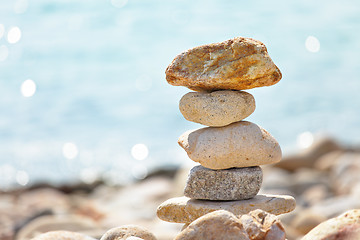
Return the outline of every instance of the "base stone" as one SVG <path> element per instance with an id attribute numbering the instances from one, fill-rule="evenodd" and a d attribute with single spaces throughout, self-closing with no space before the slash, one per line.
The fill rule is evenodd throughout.
<path id="1" fill-rule="evenodd" d="M 171 198 L 160 205 L 157 210 L 157 216 L 161 219 L 165 221 L 179 223 L 189 223 L 206 214 L 218 210 L 226 210 L 236 215 L 246 214 L 253 210 L 258 209 L 277 215 L 289 212 L 295 209 L 296 203 L 293 197 L 285 195 L 258 195 L 251 199 L 236 201 L 219 201 L 197 200 L 184 197 Z"/>

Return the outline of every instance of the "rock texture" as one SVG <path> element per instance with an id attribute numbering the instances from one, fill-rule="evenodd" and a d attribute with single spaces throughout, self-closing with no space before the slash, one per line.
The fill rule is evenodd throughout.
<path id="1" fill-rule="evenodd" d="M 360 209 L 355 209 L 346 212 L 338 217 L 330 219 L 320 224 L 303 237 L 301 240 L 356 240 L 360 239 Z"/>
<path id="2" fill-rule="evenodd" d="M 175 240 L 222 239 L 233 239 L 264 240 L 285 240 L 285 232 L 284 227 L 278 218 L 274 215 L 268 213 L 259 209 L 257 209 L 247 214 L 237 217 L 233 214 L 224 210 L 220 210 L 209 213 L 199 218 L 184 228 L 180 234 L 175 239 Z"/>
<path id="3" fill-rule="evenodd" d="M 221 240 L 225 239 L 230 240 L 250 240 L 247 236 L 247 234 L 238 218 L 233 214 L 227 211 L 221 210 L 204 215 L 193 222 L 180 233 L 174 240 L 210 240 L 208 239 L 217 240 Z"/>
<path id="4" fill-rule="evenodd" d="M 294 198 L 290 196 L 278 195 L 256 195 L 254 198 L 246 200 L 234 201 L 216 201 L 196 200 L 185 197 L 171 198 L 160 205 L 157 210 L 157 216 L 164 221 L 180 223 L 189 223 L 206 214 L 218 210 L 226 210 L 231 212 L 236 215 L 240 215 L 245 214 L 256 209 L 261 209 L 267 212 L 277 215 L 289 212 L 294 209 L 296 204 Z"/>
<path id="5" fill-rule="evenodd" d="M 238 37 L 223 42 L 196 47 L 186 51 L 176 56 L 172 63 L 166 68 L 166 79 L 171 85 L 180 86 L 185 86 L 196 91 L 210 91 L 224 89 L 240 90 L 273 85 L 279 81 L 282 76 L 280 71 L 273 62 L 269 56 L 265 45 L 259 41 L 249 38 Z"/>
<path id="6" fill-rule="evenodd" d="M 224 127 L 208 127 L 196 130 L 188 131 L 179 137 L 178 144 L 184 148 L 188 155 L 193 161 L 198 162 L 203 166 L 212 169 L 224 169 L 236 167 L 247 167 L 275 163 L 281 161 L 281 150 L 277 141 L 265 130 L 253 123 L 245 121 L 241 121 Z"/>
<path id="7" fill-rule="evenodd" d="M 276 216 L 259 209 L 252 211 L 248 214 L 240 216 L 240 221 L 242 224 L 248 235 L 251 240 L 285 240 L 285 236 L 286 236 L 284 227 Z"/>
<path id="8" fill-rule="evenodd" d="M 152 240 L 156 240 L 156 237 L 150 232 L 146 229 L 140 226 L 134 225 L 125 225 L 123 226 L 111 229 L 104 234 L 100 240 L 127 240 L 131 238 L 135 240 L 135 239 Z"/>
<path id="9" fill-rule="evenodd" d="M 182 97 L 179 104 L 180 111 L 186 120 L 202 124 L 208 126 L 212 126 L 216 127 L 229 125 L 231 123 L 240 121 L 251 115 L 255 109 L 255 101 L 253 96 L 249 93 L 242 91 L 236 91 L 224 90 L 222 91 L 217 91 L 209 93 L 203 92 L 189 92 Z"/>
<path id="10" fill-rule="evenodd" d="M 221 170 L 212 170 L 199 165 L 191 169 L 184 192 L 185 196 L 193 199 L 216 200 L 240 200 L 252 198 L 259 192 L 262 181 L 262 171 L 260 167 L 236 168 Z"/>
<path id="11" fill-rule="evenodd" d="M 79 233 L 66 231 L 51 231 L 53 232 L 48 232 L 40 235 L 32 239 L 33 240 L 95 240 L 95 239 Z"/>

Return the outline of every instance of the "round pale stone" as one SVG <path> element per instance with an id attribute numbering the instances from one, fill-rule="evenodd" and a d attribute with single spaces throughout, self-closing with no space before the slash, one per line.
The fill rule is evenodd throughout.
<path id="1" fill-rule="evenodd" d="M 180 233 L 174 240 L 210 240 L 208 239 L 217 240 L 221 240 L 225 239 L 230 240 L 250 240 L 239 219 L 233 214 L 227 211 L 219 210 L 205 215 L 199 218 L 193 222 Z"/>
<path id="2" fill-rule="evenodd" d="M 193 199 L 214 200 L 240 200 L 252 198 L 259 192 L 262 181 L 262 171 L 260 167 L 233 168 L 224 170 L 212 170 L 199 165 L 191 169 L 184 192 L 185 196 Z"/>
<path id="3" fill-rule="evenodd" d="M 245 167 L 256 166 L 275 163 L 280 161 L 282 153 L 278 142 L 265 130 L 253 123 L 245 121 L 240 121 L 224 127 L 207 127 L 196 130 L 188 131 L 179 137 L 178 143 L 187 153 L 190 159 L 201 164 L 203 166 L 212 169 L 224 169 L 236 167 L 240 168 Z"/>
<path id="4" fill-rule="evenodd" d="M 236 215 L 246 214 L 256 209 L 260 209 L 275 215 L 291 212 L 295 207 L 296 203 L 293 197 L 285 195 L 258 195 L 251 199 L 236 201 L 214 201 L 190 199 L 191 198 L 185 197 L 171 198 L 160 205 L 157 210 L 157 216 L 164 221 L 180 223 L 189 223 L 206 214 L 218 210 L 226 210 Z"/>
<path id="5" fill-rule="evenodd" d="M 242 91 L 235 91 L 226 90 L 222 91 L 217 91 L 209 93 L 203 92 L 190 92 L 184 95 L 181 99 L 179 105 L 180 111 L 186 120 L 209 126 L 213 126 L 216 127 L 229 125 L 231 123 L 240 121 L 251 115 L 255 109 L 255 101 L 253 96 L 249 93 Z"/>

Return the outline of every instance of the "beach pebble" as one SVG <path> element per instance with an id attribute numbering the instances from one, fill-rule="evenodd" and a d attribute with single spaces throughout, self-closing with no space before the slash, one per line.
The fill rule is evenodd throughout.
<path id="1" fill-rule="evenodd" d="M 29 239 L 35 236 L 40 233 L 55 232 L 53 231 L 61 230 L 71 232 L 75 232 L 80 233 L 94 237 L 94 236 L 87 233 L 95 233 L 101 231 L 100 225 L 96 222 L 89 218 L 73 214 L 61 214 L 57 215 L 40 216 L 34 219 L 28 223 L 21 227 L 17 233 L 17 237 L 20 239 Z M 65 235 L 68 233 L 64 233 Z"/>
<path id="2" fill-rule="evenodd" d="M 251 240 L 285 240 L 285 231 L 284 227 L 278 218 L 274 215 L 264 211 L 260 209 L 257 209 L 239 217 L 240 221 L 248 235 Z"/>
<path id="3" fill-rule="evenodd" d="M 67 231 L 53 231 L 45 233 L 44 233 L 32 239 L 33 240 L 94 240 L 96 239 L 87 236 L 80 233 L 73 232 Z"/>
<path id="4" fill-rule="evenodd" d="M 189 223 L 206 214 L 218 210 L 226 210 L 231 212 L 236 215 L 240 215 L 245 214 L 256 209 L 261 209 L 267 212 L 277 215 L 290 212 L 295 208 L 296 203 L 293 197 L 285 195 L 256 195 L 254 198 L 246 200 L 234 201 L 212 201 L 191 199 L 187 197 L 180 197 L 168 199 L 159 206 L 157 210 L 157 216 L 164 221 L 180 223 Z"/>
<path id="5" fill-rule="evenodd" d="M 184 195 L 190 198 L 209 200 L 240 200 L 252 198 L 259 192 L 262 181 L 262 171 L 260 167 L 234 168 L 223 170 L 212 170 L 199 165 L 191 169 L 184 192 Z"/>
<path id="6" fill-rule="evenodd" d="M 180 111 L 186 120 L 209 126 L 213 126 L 216 127 L 229 125 L 231 123 L 240 121 L 251 115 L 255 109 L 255 101 L 253 96 L 249 93 L 242 91 L 236 91 L 225 90 L 221 91 L 217 91 L 209 93 L 203 92 L 190 92 L 184 95 L 181 99 L 179 105 Z"/>
<path id="7" fill-rule="evenodd" d="M 341 150 L 337 150 L 333 151 L 330 151 L 330 152 L 323 155 L 316 160 L 313 167 L 321 171 L 330 171 L 333 166 L 336 165 L 339 160 L 343 154 L 346 154 L 346 152 Z"/>
<path id="8" fill-rule="evenodd" d="M 333 239 L 340 240 L 356 240 L 360 239 L 360 209 L 353 209 L 355 210 L 350 210 L 335 218 L 330 219 L 320 224 L 313 229 L 300 240 L 329 240 Z"/>
<path id="9" fill-rule="evenodd" d="M 347 195 L 351 193 L 356 185 L 360 183 L 360 153 L 353 153 L 349 152 L 341 155 L 336 163 L 332 166 L 330 176 L 333 181 L 332 187 L 335 193 L 339 195 Z"/>
<path id="10" fill-rule="evenodd" d="M 327 219 L 335 217 L 344 212 L 350 209 L 360 209 L 360 203 L 359 198 L 358 196 L 348 195 L 344 195 L 342 196 L 338 196 L 326 199 L 312 206 L 310 206 L 307 210 L 312 212 L 312 213 L 317 215 L 322 216 Z"/>
<path id="11" fill-rule="evenodd" d="M 210 91 L 224 89 L 240 90 L 273 85 L 279 81 L 282 76 L 280 71 L 270 58 L 264 44 L 259 41 L 249 38 L 238 37 L 219 43 L 210 44 L 197 47 L 188 50 L 178 55 L 166 69 L 166 79 L 171 85 L 180 86 L 185 86 L 196 91 Z"/>
<path id="12" fill-rule="evenodd" d="M 307 234 L 308 232 L 321 223 L 327 220 L 324 216 L 317 214 L 316 214 L 309 210 L 304 210 L 300 212 L 294 217 L 294 218 L 291 223 L 291 226 L 295 228 L 297 231 L 303 235 Z"/>
<path id="13" fill-rule="evenodd" d="M 332 151 L 342 151 L 343 149 L 335 140 L 329 137 L 323 136 L 319 136 L 314 139 L 312 144 L 298 153 L 293 155 L 285 156 L 281 161 L 273 166 L 284 169 L 290 171 L 295 171 L 300 168 L 314 168 L 316 163 L 319 158 L 328 153 Z"/>
<path id="14" fill-rule="evenodd" d="M 156 237 L 150 232 L 145 228 L 140 226 L 134 225 L 124 225 L 124 226 L 113 228 L 108 231 L 102 236 L 100 240 L 127 240 L 131 237 L 134 237 L 131 239 L 156 240 Z"/>
<path id="15" fill-rule="evenodd" d="M 230 240 L 250 240 L 247 236 L 247 234 L 238 218 L 230 212 L 223 210 L 219 210 L 207 214 L 199 218 L 193 222 L 180 233 L 174 240 L 206 240 L 210 239 L 215 240 L 221 240 L 225 239 Z"/>
<path id="16" fill-rule="evenodd" d="M 184 148 L 191 160 L 198 162 L 205 167 L 212 169 L 226 169 L 236 167 L 247 167 L 275 163 L 281 161 L 281 150 L 277 141 L 265 130 L 253 123 L 245 121 L 240 121 L 224 127 L 208 127 L 186 132 L 180 136 L 178 142 L 180 146 Z"/>

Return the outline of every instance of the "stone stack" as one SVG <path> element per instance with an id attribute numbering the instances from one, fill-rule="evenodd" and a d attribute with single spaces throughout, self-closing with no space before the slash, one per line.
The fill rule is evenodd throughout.
<path id="1" fill-rule="evenodd" d="M 196 47 L 180 54 L 176 57 L 166 70 L 166 78 L 169 83 L 176 86 L 185 86 L 197 92 L 189 92 L 181 98 L 179 108 L 185 119 L 208 126 L 204 128 L 186 132 L 180 136 L 178 143 L 187 153 L 190 159 L 201 164 L 191 169 L 184 192 L 184 197 L 173 198 L 166 201 L 159 206 L 157 210 L 158 217 L 165 221 L 189 224 L 198 218 L 210 212 L 223 209 L 238 215 L 245 214 L 257 208 L 276 215 L 292 211 L 295 207 L 294 197 L 281 195 L 258 195 L 262 182 L 262 171 L 260 165 L 275 163 L 281 161 L 281 150 L 279 144 L 267 131 L 253 123 L 243 120 L 255 111 L 255 101 L 253 95 L 241 90 L 273 85 L 281 79 L 281 72 L 272 61 L 264 44 L 254 39 L 238 37 L 224 42 Z"/>

